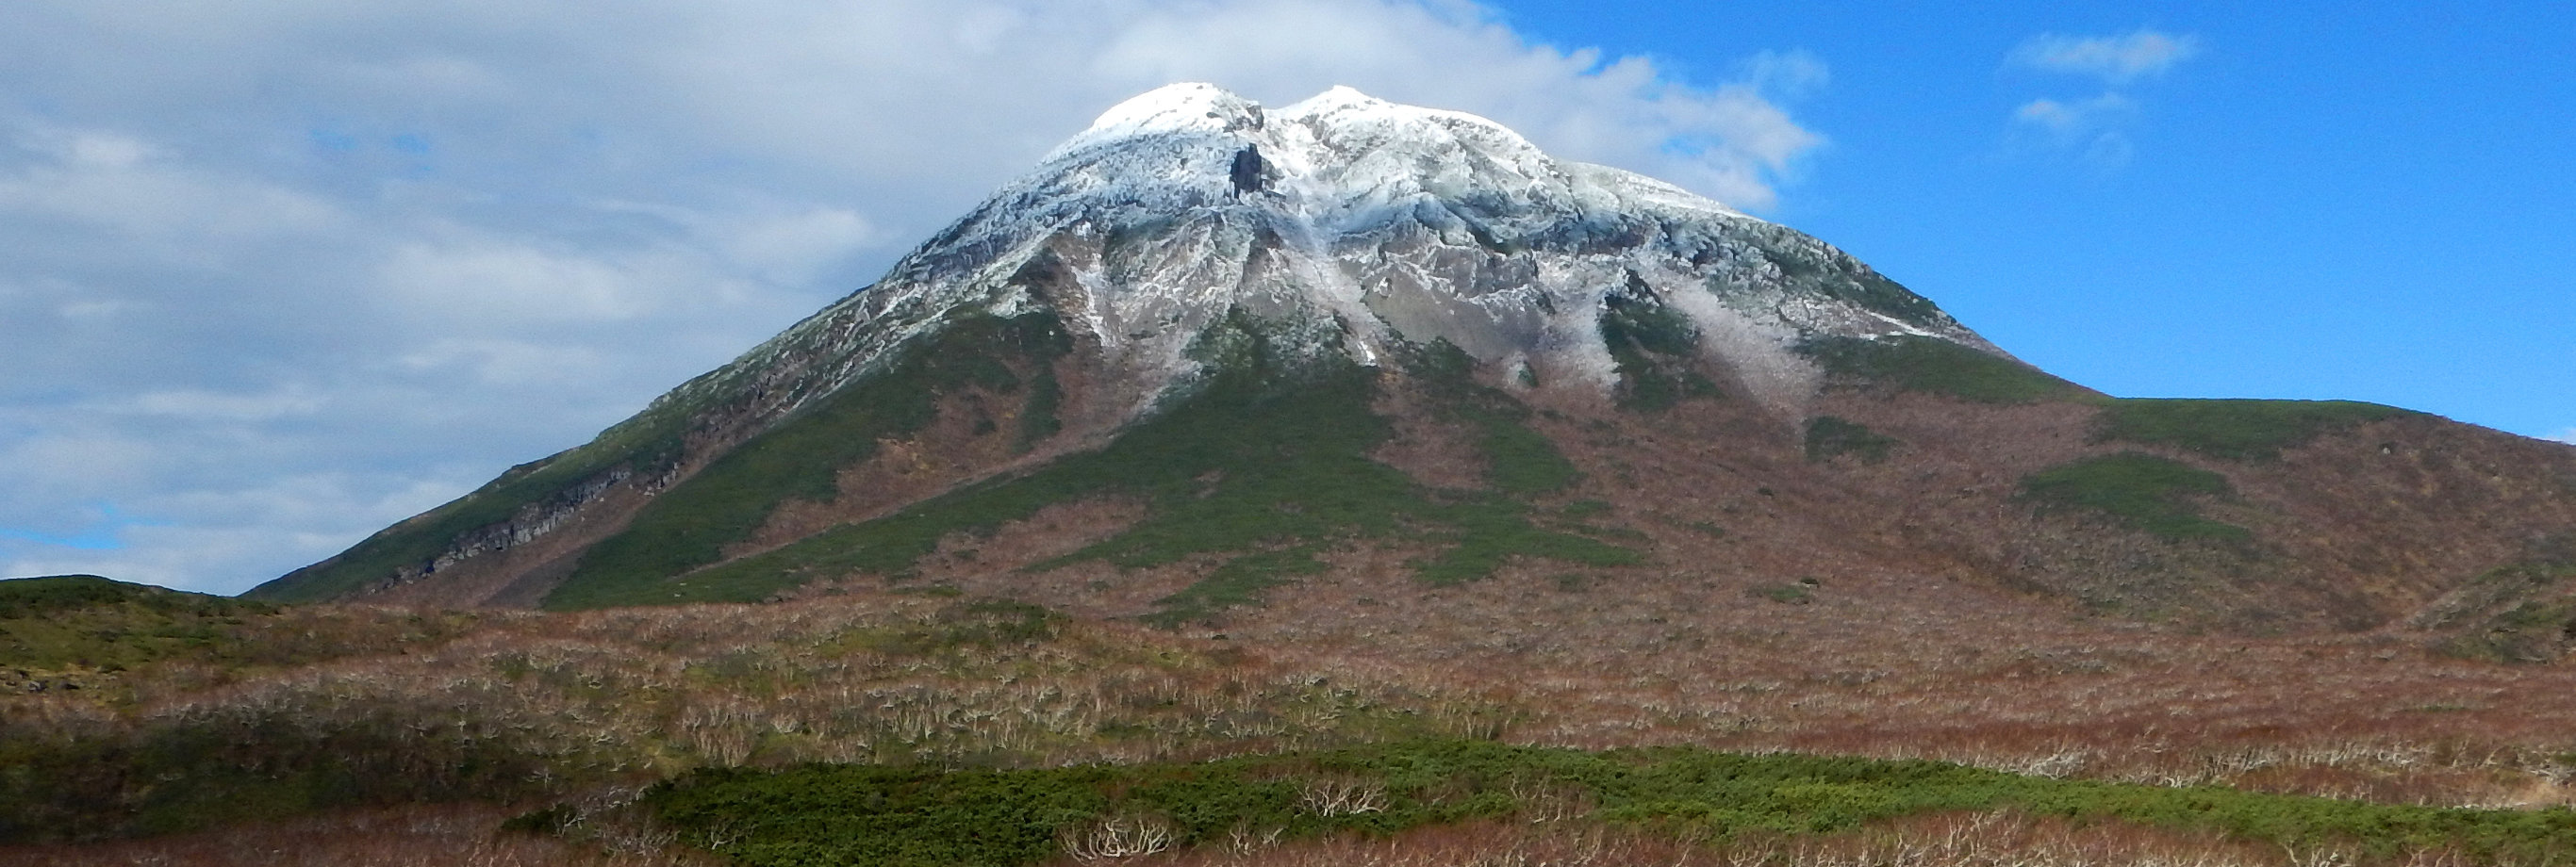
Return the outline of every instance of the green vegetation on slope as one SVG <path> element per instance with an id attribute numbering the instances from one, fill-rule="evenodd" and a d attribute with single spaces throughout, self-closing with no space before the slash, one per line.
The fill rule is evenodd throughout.
<path id="1" fill-rule="evenodd" d="M 1653 413 L 1670 408 L 1686 398 L 1710 398 L 1720 395 L 1717 386 L 1692 368 L 1700 335 L 1685 316 L 1656 300 L 1640 279 L 1631 274 L 1631 295 L 1607 294 L 1598 321 L 1599 331 L 1614 361 L 1619 380 L 1613 395 L 1620 408 Z"/>
<path id="2" fill-rule="evenodd" d="M 1513 495 L 1541 495 L 1559 492 L 1580 479 L 1580 471 L 1542 434 L 1526 426 L 1532 411 L 1503 391 L 1480 384 L 1474 378 L 1475 359 L 1446 340 L 1435 340 L 1431 345 L 1408 347 L 1402 366 L 1431 401 L 1440 417 L 1468 425 L 1477 432 L 1477 446 L 1486 463 L 1484 479 L 1494 490 Z"/>
<path id="3" fill-rule="evenodd" d="M 963 320 L 927 343 L 909 348 L 888 368 L 823 398 L 722 457 L 686 481 L 660 494 L 637 514 L 628 529 L 587 551 L 570 577 L 546 598 L 551 608 L 597 607 L 635 585 L 720 561 L 725 546 L 748 538 L 780 503 L 793 499 L 826 501 L 837 495 L 837 471 L 871 458 L 881 440 L 916 433 L 935 421 L 941 397 L 969 387 L 1010 393 L 1024 386 L 1012 363 L 1034 372 L 1036 398 L 1020 433 L 1024 444 L 1055 425 L 1052 362 L 1070 349 L 1070 340 L 1052 314 L 1033 313 L 1010 319 L 981 316 Z"/>
<path id="4" fill-rule="evenodd" d="M 2231 496 L 2233 489 L 2222 475 L 2149 454 L 2125 452 L 2078 460 L 2032 474 L 2022 480 L 2022 496 L 2046 509 L 2077 508 L 2106 514 L 2161 538 L 2178 541 L 2200 539 L 2244 543 L 2252 538 L 2250 530 L 2200 516 L 2194 498 Z"/>
<path id="5" fill-rule="evenodd" d="M 1145 617 L 1146 622 L 1167 628 L 1176 628 L 1189 623 L 1211 621 L 1227 608 L 1256 605 L 1263 600 L 1263 590 L 1290 583 L 1294 576 L 1320 574 L 1327 566 L 1315 557 L 1324 550 L 1320 543 L 1308 543 L 1267 551 L 1257 551 L 1236 556 L 1182 590 L 1155 601 L 1159 610 Z"/>
<path id="6" fill-rule="evenodd" d="M 2091 394 L 2080 387 L 2013 360 L 1935 337 L 1901 335 L 1884 338 L 1820 337 L 1801 344 L 1798 350 L 1818 362 L 1829 373 L 1861 385 L 1942 395 L 1975 402 L 1999 404 L 2024 404 L 2044 401 L 2088 398 Z"/>
<path id="7" fill-rule="evenodd" d="M 1096 452 L 1068 456 L 1022 476 L 993 480 L 933 498 L 886 518 L 835 528 L 791 545 L 664 581 L 665 572 L 633 571 L 553 596 L 547 604 L 560 608 L 701 601 L 755 601 L 813 580 L 857 573 L 902 576 L 951 533 L 983 534 L 1052 504 L 1102 497 L 1135 497 L 1152 507 L 1149 515 L 1127 531 L 1046 566 L 1098 559 L 1127 567 L 1155 567 L 1206 553 L 1253 559 L 1167 601 L 1167 606 L 1194 617 L 1211 605 L 1254 599 L 1263 583 L 1317 568 L 1311 556 L 1339 539 L 1430 543 L 1443 549 L 1416 567 L 1422 580 L 1453 581 L 1484 577 L 1509 556 L 1533 556 L 1601 566 L 1636 562 L 1636 552 L 1590 539 L 1534 527 L 1524 502 L 1492 492 L 1429 490 L 1369 456 L 1391 431 L 1372 410 L 1378 373 L 1336 357 L 1305 360 L 1283 357 L 1254 322 L 1240 314 L 1203 337 L 1196 350 L 1213 371 L 1207 383 Z M 1498 479 L 1523 490 L 1542 488 L 1562 476 L 1561 457 L 1508 433 Z"/>
<path id="8" fill-rule="evenodd" d="M 1884 462 L 1893 447 L 1899 444 L 1899 440 L 1877 433 L 1864 425 L 1834 416 L 1820 416 L 1810 420 L 1804 440 L 1806 459 L 1811 462 L 1826 462 L 1843 455 L 1854 455 L 1868 463 Z"/>
<path id="9" fill-rule="evenodd" d="M 112 580 L 94 575 L 62 575 L 0 580 L 0 621 L 52 618 L 79 611 L 105 607 L 125 607 L 165 615 L 229 616 L 245 613 L 269 613 L 278 607 L 271 604 Z"/>
<path id="10" fill-rule="evenodd" d="M 651 790 L 644 802 L 683 838 L 747 865 L 1027 865 L 1055 859 L 1072 847 L 1110 842 L 1132 845 L 1159 833 L 1173 849 L 1222 846 L 1241 835 L 1297 839 L 1350 831 L 1375 834 L 1535 811 L 1537 799 L 1588 805 L 1585 818 L 1642 825 L 1677 837 L 1724 842 L 1747 834 L 1815 835 L 1928 812 L 2010 810 L 2083 822 L 2123 821 L 2291 847 L 2347 846 L 2380 858 L 2452 847 L 2482 863 L 2538 858 L 2576 846 L 2576 812 L 2452 809 L 2376 804 L 2209 788 L 2176 788 L 2021 776 L 1942 763 L 1772 754 L 1743 756 L 1687 747 L 1590 753 L 1479 742 L 1423 742 L 1184 764 L 998 771 L 815 765 L 776 771 L 703 769 Z"/>
<path id="11" fill-rule="evenodd" d="M 2235 460 L 2275 460 L 2282 449 L 2298 446 L 2329 430 L 2416 413 L 2384 405 L 2347 401 L 2224 399 L 2124 399 L 2107 400 L 2098 419 L 2097 439 L 2176 447 L 2217 458 Z"/>
<path id="12" fill-rule="evenodd" d="M 275 605 L 108 580 L 99 576 L 74 575 L 0 580 L 0 668 L 41 671 L 81 668 L 113 671 L 167 657 L 215 651 L 232 642 L 244 618 L 274 613 Z"/>
<path id="13" fill-rule="evenodd" d="M 1942 395 L 1981 403 L 2020 404 L 2057 400 L 2079 401 L 2101 405 L 2095 431 L 2096 440 L 2174 447 L 2227 460 L 2268 460 L 2323 433 L 2355 425 L 2417 413 L 2395 407 L 2350 401 L 2107 398 L 2012 360 L 1938 338 L 1906 335 L 1883 338 L 1822 337 L 1806 341 L 1798 349 L 1846 384 Z"/>
<path id="14" fill-rule="evenodd" d="M 683 456 L 684 440 L 702 405 L 658 404 L 600 434 L 592 443 L 511 469 L 473 493 L 373 535 L 337 557 L 253 589 L 245 597 L 286 602 L 318 601 L 346 596 L 408 568 L 428 564 L 469 532 L 509 520 L 522 508 L 561 498 L 584 481 L 620 468 L 646 475 L 668 471 Z M 830 497 L 832 461 L 864 460 L 876 444 L 872 436 L 841 443 L 811 433 L 832 423 L 808 420 L 802 440 L 794 433 L 764 447 L 757 443 L 780 434 L 774 430 L 664 495 L 680 494 L 678 503 L 647 507 L 655 533 L 635 534 L 601 566 L 582 568 L 620 570 L 713 562 L 713 552 L 756 526 L 786 496 Z M 989 355 L 943 353 L 934 348 L 909 354 L 891 374 L 874 378 L 877 389 L 844 389 L 806 413 L 854 418 L 880 435 L 903 435 L 929 423 L 939 389 L 971 383 L 1006 392 L 1021 386 L 1020 378 Z M 1029 398 L 1016 437 L 1025 449 L 1061 426 L 1054 413 L 1062 394 L 1047 363 L 1067 350 L 1070 341 L 1048 315 L 1032 314 L 1009 320 L 981 316 L 958 324 L 954 340 L 1007 351 L 1033 368 Z"/>

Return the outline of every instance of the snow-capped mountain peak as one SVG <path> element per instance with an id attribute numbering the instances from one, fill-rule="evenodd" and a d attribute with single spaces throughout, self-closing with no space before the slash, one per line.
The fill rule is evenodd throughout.
<path id="1" fill-rule="evenodd" d="M 1294 200 L 1294 210 L 1323 220 L 1414 196 L 1471 197 L 1481 192 L 1504 194 L 1557 210 L 1575 209 L 1588 186 L 1575 175 L 1594 168 L 1559 162 L 1507 127 L 1470 113 L 1396 104 L 1341 85 L 1276 111 L 1207 83 L 1180 83 L 1157 88 L 1105 111 L 1091 126 L 1048 154 L 1037 175 L 1061 165 L 1082 176 L 1115 176 L 1125 184 L 1111 194 L 1143 194 L 1136 184 L 1157 181 L 1219 191 L 1235 186 L 1255 187 Z M 1685 195 L 1692 207 L 1734 214 L 1717 203 Z M 1237 170 L 1260 169 L 1257 178 Z"/>
<path id="2" fill-rule="evenodd" d="M 1134 393 L 1137 413 L 1199 368 L 1188 349 L 1206 330 L 1238 310 L 1277 324 L 1281 344 L 1375 364 L 1392 342 L 1446 341 L 1467 350 L 1498 380 L 1610 389 L 1619 379 L 1600 321 L 1605 310 L 1631 299 L 1673 312 L 1699 334 L 1700 353 L 1734 371 L 1745 394 L 1788 410 L 1813 395 L 1817 372 L 1793 348 L 1816 336 L 1930 335 L 1993 351 L 1990 344 L 1837 249 L 1674 186 L 1622 170 L 1555 159 L 1509 128 L 1469 113 L 1396 104 L 1341 86 L 1276 111 L 1207 83 L 1160 87 L 1112 107 L 1033 169 L 905 258 L 880 283 L 852 295 L 746 357 L 713 380 L 739 379 L 756 368 L 770 393 L 822 394 L 862 374 L 894 348 L 974 310 L 1009 315 L 1051 308 Z M 775 358 L 831 359 L 799 367 L 794 387 L 781 387 Z"/>
<path id="3" fill-rule="evenodd" d="M 1400 360 L 1455 356 L 1414 353 L 1445 342 L 1474 360 L 1464 371 L 1489 384 L 1573 407 L 1598 396 L 1614 407 L 1675 409 L 1687 398 L 1799 431 L 1824 376 L 1808 344 L 1816 339 L 1925 335 L 1993 351 L 1935 307 L 1818 240 L 1629 171 L 1556 159 L 1513 130 L 1473 114 L 1393 103 L 1340 87 L 1274 111 L 1207 83 L 1166 85 L 1114 106 L 1031 169 L 905 256 L 887 274 L 719 369 L 682 385 L 593 444 L 546 464 L 562 485 L 511 505 L 507 520 L 447 518 L 456 524 L 288 582 L 386 581 L 381 559 L 397 584 L 474 559 L 493 575 L 539 575 L 487 556 L 554 532 L 588 510 L 629 515 L 666 499 L 695 472 L 736 472 L 705 461 L 795 425 L 853 425 L 826 436 L 876 441 L 900 415 L 921 444 L 979 442 L 970 474 L 946 478 L 917 461 L 851 498 L 852 515 L 929 478 L 963 479 L 1113 441 L 1244 375 L 1293 391 L 1302 373 L 1345 375 L 1354 363 L 1398 375 L 1424 371 Z M 702 565 L 740 552 L 729 539 L 691 555 Z M 583 576 L 662 567 L 611 558 Z M 584 539 L 628 532 L 602 518 Z M 634 538 L 699 532 L 676 524 Z M 933 436 L 935 418 L 967 426 Z M 616 557 L 660 556 L 648 544 Z"/>

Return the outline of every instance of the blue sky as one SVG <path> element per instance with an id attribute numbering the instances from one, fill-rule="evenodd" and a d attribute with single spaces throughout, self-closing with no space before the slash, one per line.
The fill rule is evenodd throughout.
<path id="1" fill-rule="evenodd" d="M 334 3 L 35 0 L 0 7 L 0 507 L 0 576 L 79 571 L 229 593 L 327 555 L 519 463 L 571 445 L 849 290 L 1121 98 L 1173 80 L 1207 80 L 1275 104 L 1345 83 L 1389 99 L 1487 114 L 1559 154 L 1669 179 L 1844 246 L 2029 361 L 2116 395 L 2364 398 L 2530 435 L 2576 439 L 2576 110 L 2576 17 L 2561 4 L 1799 4 L 1768 8 L 1665 3 L 1469 3 L 1462 0 L 820 0 Z"/>
<path id="2" fill-rule="evenodd" d="M 2396 404 L 2533 436 L 2566 436 L 2576 420 L 2576 62 L 2576 8 L 2563 4 L 1992 4 L 1947 2 L 1788 7 L 1773 14 L 1713 15 L 1693 4 L 1507 4 L 1507 21 L 1540 38 L 1656 54 L 1687 78 L 1722 79 L 1741 56 L 1764 50 L 1808 50 L 1831 68 L 1831 83 L 1788 105 L 1802 123 L 1829 137 L 1767 216 L 1826 238 L 1929 296 L 2010 350 L 2074 380 L 2120 395 L 2351 398 Z M 2143 32 L 2189 40 L 2190 49 L 2161 70 L 2118 81 L 2012 61 L 2039 34 L 2111 38 Z M 2064 140 L 2012 118 L 2037 99 L 2077 105 L 2111 93 L 2127 110 Z"/>

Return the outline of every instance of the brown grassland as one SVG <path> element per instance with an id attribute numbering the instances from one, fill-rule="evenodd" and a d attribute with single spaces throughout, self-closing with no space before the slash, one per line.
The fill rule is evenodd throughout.
<path id="1" fill-rule="evenodd" d="M 337 788 L 334 801 L 236 805 L 224 827 L 131 840 L 0 849 L 0 862 L 72 864 L 664 864 L 678 857 L 603 806 L 600 834 L 580 843 L 492 832 L 510 813 L 557 800 L 605 802 L 688 767 L 831 761 L 1016 766 L 1193 759 L 1415 737 L 1464 737 L 1589 748 L 1661 744 L 1935 759 L 2033 774 L 2248 789 L 2411 804 L 2526 808 L 2568 803 L 2576 753 L 2576 677 L 2563 665 L 2512 665 L 2448 658 L 2399 630 L 2323 637 L 2253 638 L 2104 619 L 2057 600 L 1962 584 L 1834 575 L 1791 603 L 1712 581 L 1581 587 L 1535 570 L 1466 586 L 1288 587 L 1269 608 L 1302 612 L 1180 634 L 971 597 L 869 590 L 770 605 L 712 605 L 560 614 L 435 612 L 360 606 L 303 606 L 247 622 L 233 645 L 259 651 L 52 676 L 85 685 L 0 698 L 0 724 L 16 755 L 150 755 L 154 743 L 225 743 L 218 769 L 278 778 L 343 761 L 352 742 L 394 759 Z M 1153 856 L 1166 863 L 1575 864 L 2289 864 L 2336 863 L 2337 853 L 2278 851 L 2130 826 L 2075 826 L 2005 813 L 1922 817 L 1836 836 L 1707 847 L 1579 817 L 1579 808 L 1555 821 L 1296 842 L 1253 854 L 1195 851 Z M 135 831 L 102 816 L 152 807 L 150 783 L 77 762 L 45 769 L 94 813 L 44 815 L 74 837 Z M 492 778 L 440 763 L 488 763 L 513 756 L 504 804 L 492 802 Z"/>

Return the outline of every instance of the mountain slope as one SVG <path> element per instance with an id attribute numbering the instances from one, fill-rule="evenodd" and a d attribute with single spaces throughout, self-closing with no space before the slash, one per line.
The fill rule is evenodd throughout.
<path id="1" fill-rule="evenodd" d="M 1771 588 L 1822 575 L 1979 582 L 2073 601 L 2106 613 L 2262 630 L 2370 627 L 2405 619 L 2476 576 L 2528 560 L 2553 534 L 2576 528 L 2576 451 L 2369 404 L 2119 400 L 2061 381 L 2011 358 L 1923 299 L 1827 244 L 1636 174 L 1552 159 L 1509 130 L 1470 115 L 1387 104 L 1341 88 L 1274 112 L 1207 85 L 1172 85 L 1122 104 L 861 290 L 578 448 L 507 473 L 483 489 L 252 592 L 273 600 L 352 598 L 567 607 L 774 598 L 848 582 L 947 583 L 1108 616 L 1205 623 L 1388 596 L 1503 575 Z"/>

